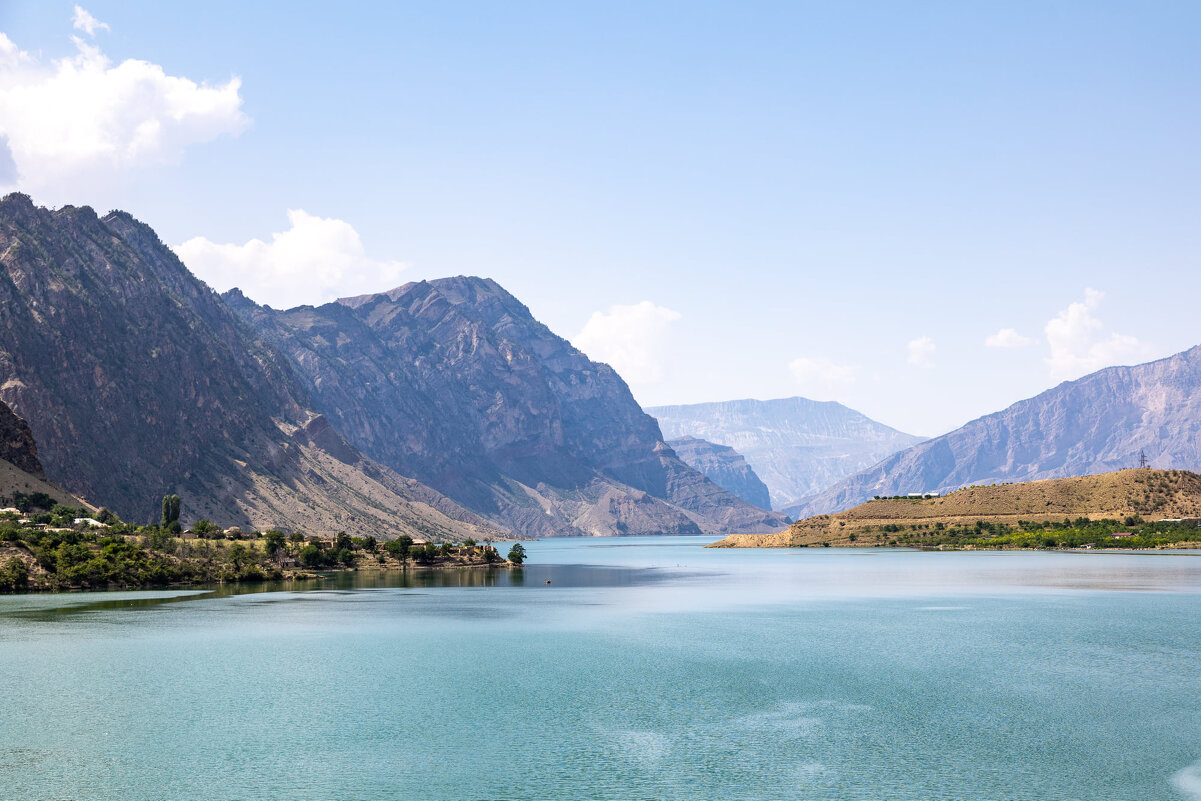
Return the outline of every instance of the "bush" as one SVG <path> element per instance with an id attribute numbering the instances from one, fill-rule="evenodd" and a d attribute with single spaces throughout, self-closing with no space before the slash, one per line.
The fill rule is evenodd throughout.
<path id="1" fill-rule="evenodd" d="M 508 561 L 519 566 L 523 564 L 526 556 L 526 552 L 523 546 L 519 543 L 515 543 L 510 550 L 507 557 Z"/>
<path id="2" fill-rule="evenodd" d="M 28 583 L 28 563 L 14 556 L 9 558 L 0 569 L 0 591 L 17 591 L 25 589 Z"/>

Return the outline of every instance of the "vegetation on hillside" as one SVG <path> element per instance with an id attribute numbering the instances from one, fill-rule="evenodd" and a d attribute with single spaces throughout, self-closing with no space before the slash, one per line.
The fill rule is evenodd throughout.
<path id="1" fill-rule="evenodd" d="M 471 541 L 461 544 L 416 543 L 406 535 L 382 544 L 373 537 L 352 537 L 341 531 L 331 539 L 273 530 L 245 533 L 235 529 L 226 530 L 207 520 L 196 521 L 188 532 L 180 531 L 178 496 L 165 498 L 163 524 L 137 527 L 124 523 L 105 508 L 90 516 L 86 509 L 53 504 L 53 499 L 30 495 L 8 499 L 21 514 L 0 513 L 0 592 L 258 581 L 311 577 L 311 571 L 343 570 L 368 567 L 389 568 L 501 565 L 505 562 L 494 546 Z"/>
<path id="2" fill-rule="evenodd" d="M 940 522 L 903 524 L 895 523 L 865 527 L 848 535 L 848 543 L 884 546 L 919 547 L 1052 549 L 1073 548 L 1156 548 L 1188 543 L 1201 543 L 1201 521 L 1190 520 L 1147 522 L 1136 516 L 1120 520 L 1107 518 L 1096 520 L 1084 516 L 1060 521 L 1020 521 L 1015 525 L 978 520 L 974 524 L 950 526 Z M 830 539 L 817 544 L 830 546 Z"/>
<path id="3" fill-rule="evenodd" d="M 1201 476 L 1187 471 L 1172 470 L 1132 469 L 1105 474 L 1022 483 L 973 486 L 935 498 L 881 497 L 837 514 L 805 518 L 779 534 L 760 536 L 733 536 L 714 544 L 720 547 L 809 547 L 813 546 L 979 548 L 1160 548 L 1201 543 Z"/>

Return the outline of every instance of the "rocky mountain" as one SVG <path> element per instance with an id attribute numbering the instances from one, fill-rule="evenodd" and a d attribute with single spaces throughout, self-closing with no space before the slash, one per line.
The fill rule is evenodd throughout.
<path id="1" fill-rule="evenodd" d="M 648 408 L 647 412 L 657 418 L 664 433 L 669 439 L 690 436 L 731 447 L 741 454 L 769 489 L 773 509 L 784 509 L 895 452 L 920 442 L 921 438 L 894 430 L 838 403 L 814 401 L 800 397 L 762 401 L 753 399 Z"/>
<path id="2" fill-rule="evenodd" d="M 793 511 L 799 517 L 845 509 L 876 496 L 953 489 L 968 485 L 1087 475 L 1138 465 L 1140 451 L 1154 468 L 1196 470 L 1201 464 L 1201 350 L 1201 345 L 1163 360 L 1135 366 L 1107 368 L 1077 380 L 1064 383 L 1041 394 L 971 422 L 958 429 L 895 454 L 868 469 L 844 479 Z"/>
<path id="3" fill-rule="evenodd" d="M 149 227 L 118 211 L 101 218 L 88 207 L 36 208 L 25 195 L 13 194 L 0 201 L 0 398 L 29 422 L 46 475 L 70 491 L 110 507 L 128 521 L 156 520 L 162 494 L 181 494 L 185 521 L 205 516 L 225 525 L 341 530 L 385 537 L 405 532 L 428 539 L 451 539 L 499 532 L 447 498 L 364 457 L 309 406 L 303 387 L 279 352 L 253 334 L 213 291 L 191 275 Z"/>
<path id="4" fill-rule="evenodd" d="M 0 400 L 0 507 L 6 507 L 11 504 L 16 493 L 28 495 L 43 493 L 50 496 L 58 503 L 71 506 L 87 506 L 86 503 L 48 482 L 38 458 L 36 444 L 28 424 Z"/>
<path id="5" fill-rule="evenodd" d="M 44 476 L 44 471 L 38 458 L 36 445 L 32 433 L 26 421 L 13 412 L 6 404 L 0 401 L 0 459 L 9 463 L 26 472 L 36 476 Z"/>
<path id="6" fill-rule="evenodd" d="M 619 376 L 607 365 L 595 363 L 536 320 L 524 305 L 490 279 L 459 277 L 407 284 L 384 293 L 348 298 L 327 305 L 280 311 L 256 305 L 235 289 L 224 296 L 229 306 L 286 356 L 315 407 L 362 452 L 395 470 L 430 485 L 488 519 L 530 535 L 685 534 L 778 530 L 787 524 L 784 516 L 758 509 L 720 488 L 680 460 L 664 441 L 656 421 L 642 411 Z"/>
<path id="7" fill-rule="evenodd" d="M 759 508 L 770 509 L 771 505 L 768 488 L 748 464 L 743 456 L 732 448 L 693 437 L 684 437 L 668 441 L 668 445 L 672 448 L 680 459 L 726 490 Z"/>

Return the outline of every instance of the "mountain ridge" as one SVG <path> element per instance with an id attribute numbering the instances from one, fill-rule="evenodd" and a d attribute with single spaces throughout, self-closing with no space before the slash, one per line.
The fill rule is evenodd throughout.
<path id="1" fill-rule="evenodd" d="M 771 509 L 769 490 L 742 455 L 732 448 L 689 436 L 668 440 L 668 444 L 682 460 L 728 491 L 759 508 Z"/>
<path id="2" fill-rule="evenodd" d="M 864 471 L 844 479 L 792 510 L 798 518 L 845 509 L 874 496 L 954 489 L 971 484 L 1034 480 L 1094 474 L 1137 465 L 1140 452 L 1145 452 L 1150 467 L 1196 469 L 1201 463 L 1201 345 L 1170 356 L 1138 365 L 1109 367 L 1057 386 L 888 457 Z"/>
<path id="3" fill-rule="evenodd" d="M 887 455 L 920 441 L 922 438 L 900 432 L 842 404 L 795 396 L 768 400 L 751 399 L 652 407 L 646 411 L 656 417 L 669 440 L 689 435 L 737 450 L 769 489 L 773 508 L 783 509 L 818 492 L 838 480 L 874 464 Z"/>
<path id="4" fill-rule="evenodd" d="M 275 349 L 254 335 L 214 292 L 190 273 L 150 227 L 119 211 L 100 217 L 89 207 L 39 208 L 25 195 L 11 194 L 0 201 L 0 398 L 29 422 L 46 474 L 73 493 L 109 506 L 128 521 L 157 521 L 161 496 L 171 491 L 182 495 L 185 520 L 204 517 L 245 527 L 319 527 L 387 537 L 404 532 L 431 532 L 442 538 L 501 533 L 474 514 L 367 460 L 332 431 L 323 431 L 289 365 Z"/>
<path id="5" fill-rule="evenodd" d="M 623 380 L 610 366 L 592 361 L 532 316 L 528 308 L 491 278 L 456 276 L 411 282 L 384 292 L 345 298 L 323 306 L 276 310 L 254 304 L 241 294 L 225 293 L 226 300 L 248 324 L 286 355 L 317 407 L 362 451 L 405 475 L 412 475 L 486 517 L 534 536 L 591 534 L 720 533 L 736 530 L 772 530 L 787 522 L 783 516 L 757 509 L 725 491 L 682 462 L 664 441 L 656 421 L 640 408 Z"/>

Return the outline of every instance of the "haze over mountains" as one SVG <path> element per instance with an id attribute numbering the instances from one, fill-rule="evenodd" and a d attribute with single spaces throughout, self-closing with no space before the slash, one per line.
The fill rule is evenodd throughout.
<path id="1" fill-rule="evenodd" d="M 667 442 L 682 460 L 698 470 L 720 486 L 757 507 L 765 509 L 771 509 L 769 490 L 742 455 L 728 446 L 720 445 L 694 437 L 684 437 Z"/>
<path id="2" fill-rule="evenodd" d="M 891 456 L 870 468 L 838 482 L 790 512 L 798 517 L 844 510 L 879 495 L 955 489 L 965 485 L 1090 475 L 1138 465 L 1141 452 L 1145 454 L 1149 467 L 1194 470 L 1201 465 L 1201 350 L 1199 346 L 1162 360 L 1134 366 L 1111 367 L 1063 384 Z"/>
<path id="3" fill-rule="evenodd" d="M 769 489 L 773 509 L 784 509 L 828 487 L 836 481 L 877 463 L 882 458 L 923 440 L 919 437 L 899 432 L 841 404 L 796 397 L 764 401 L 752 399 L 647 408 L 648 413 L 655 416 L 668 439 L 690 436 L 733 448 L 742 455 Z"/>
<path id="4" fill-rule="evenodd" d="M 70 490 L 135 521 L 154 520 L 164 492 L 183 495 L 186 520 L 204 516 L 226 525 L 293 527 L 390 536 L 404 532 L 431 539 L 496 536 L 506 527 L 523 534 L 696 533 L 778 529 L 785 519 L 739 500 L 678 460 L 612 369 L 591 362 L 530 317 L 527 309 L 492 282 L 464 278 L 419 284 L 323 307 L 274 312 L 232 293 L 227 302 L 195 278 L 149 227 L 118 211 L 100 218 L 89 208 L 37 209 L 25 195 L 13 194 L 0 201 L 0 397 L 30 423 L 47 475 Z"/>

